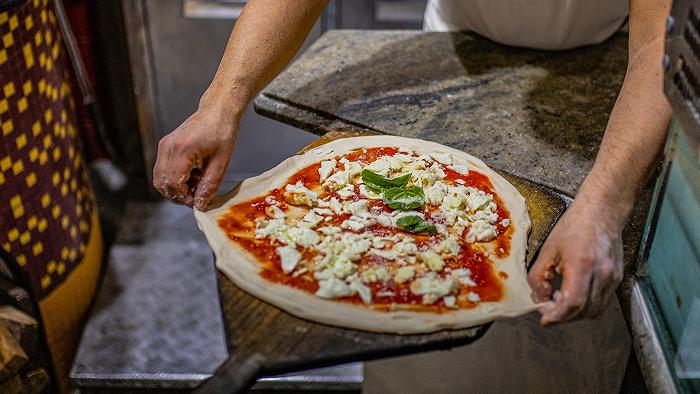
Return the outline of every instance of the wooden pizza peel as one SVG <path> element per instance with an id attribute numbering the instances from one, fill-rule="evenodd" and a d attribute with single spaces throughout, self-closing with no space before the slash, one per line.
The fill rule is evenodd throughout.
<path id="1" fill-rule="evenodd" d="M 395 356 L 423 351 L 445 349 L 474 342 L 486 332 L 491 323 L 460 330 L 450 330 L 429 334 L 400 335 L 374 333 L 334 327 L 297 318 L 240 290 L 223 274 L 217 270 L 217 279 L 229 357 L 219 368 L 212 377 L 200 385 L 196 392 L 216 393 L 229 392 L 242 392 L 249 388 L 258 377 L 339 364 Z M 521 178 L 496 170 L 501 175 L 514 185 L 525 198 L 532 224 L 528 240 L 527 265 L 531 265 L 546 237 L 566 207 L 566 202 L 559 194 L 543 186 Z M 326 134 L 300 151 L 301 154 L 307 150 L 341 138 L 375 135 L 364 131 L 334 131 Z M 229 198 L 225 194 L 213 205 L 220 205 Z"/>

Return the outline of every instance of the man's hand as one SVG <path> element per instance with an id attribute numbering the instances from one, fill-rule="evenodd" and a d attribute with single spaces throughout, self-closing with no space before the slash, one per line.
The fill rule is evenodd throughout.
<path id="1" fill-rule="evenodd" d="M 224 111 L 213 111 L 200 109 L 183 122 L 178 128 L 161 139 L 158 146 L 157 158 L 153 172 L 153 185 L 165 197 L 176 203 L 195 207 L 200 210 L 204 210 L 218 189 L 228 165 L 235 143 L 235 132 L 238 127 L 238 119 L 227 118 Z"/>
<path id="2" fill-rule="evenodd" d="M 249 0 L 235 24 L 216 74 L 200 102 L 200 109 L 191 116 L 178 128 L 160 141 L 153 176 L 154 187 L 163 195 L 174 202 L 205 209 L 220 185 L 232 153 L 240 117 L 247 107 L 252 97 L 280 72 L 296 53 L 329 0 L 310 0 L 301 2 L 293 0 Z"/>
<path id="3" fill-rule="evenodd" d="M 586 317 L 594 317 L 599 314 L 621 281 L 623 272 L 623 260 L 621 236 L 622 225 L 615 219 L 620 215 L 610 206 L 602 207 L 583 199 L 577 199 L 564 214 L 545 242 L 531 271 L 528 279 L 538 301 L 549 301 L 540 309 L 542 325 L 549 325 Z M 551 283 L 557 272 L 562 275 L 561 289 L 554 292 Z"/>

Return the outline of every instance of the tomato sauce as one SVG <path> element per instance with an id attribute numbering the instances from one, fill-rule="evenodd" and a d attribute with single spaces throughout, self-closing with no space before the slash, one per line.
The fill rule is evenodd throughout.
<path id="1" fill-rule="evenodd" d="M 358 161 L 366 164 L 370 163 L 383 156 L 392 156 L 398 153 L 399 149 L 395 147 L 382 147 L 378 148 L 371 148 L 359 149 L 348 153 L 344 155 L 349 161 Z"/>
<path id="2" fill-rule="evenodd" d="M 276 188 L 266 195 L 231 206 L 218 220 L 219 225 L 229 238 L 255 257 L 262 267 L 260 275 L 267 280 L 297 288 L 314 294 L 319 289 L 311 271 L 298 275 L 288 275 L 283 272 L 275 249 L 283 244 L 266 239 L 254 239 L 257 218 L 267 218 L 266 209 L 271 206 L 265 201 L 268 196 L 274 197 L 278 207 L 284 211 L 289 209 L 283 197 L 283 188 Z M 508 278 L 505 272 L 494 273 L 491 262 L 484 251 L 477 250 L 469 243 L 462 241 L 460 254 L 456 257 L 445 259 L 445 269 L 450 270 L 468 268 L 477 287 L 461 286 L 457 297 L 459 308 L 472 308 L 478 304 L 467 301 L 466 296 L 469 292 L 477 293 L 482 301 L 499 301 L 503 295 L 503 287 L 500 281 Z M 403 304 L 411 305 L 412 310 L 442 313 L 450 310 L 440 300 L 430 305 L 422 305 L 422 297 L 410 292 L 410 281 L 400 284 L 391 279 L 385 282 L 377 282 L 368 284 L 374 295 L 372 308 L 378 310 L 393 310 Z M 476 188 L 493 195 L 497 206 L 498 221 L 495 254 L 499 257 L 508 256 L 513 227 L 501 225 L 502 219 L 509 219 L 509 214 L 500 198 L 494 193 L 492 184 L 486 176 L 473 170 L 464 175 L 443 166 L 447 183 L 456 184 L 460 178 L 464 185 Z M 312 190 L 318 190 L 320 186 L 319 168 L 320 162 L 303 168 L 287 179 L 287 184 L 300 183 Z M 358 149 L 344 155 L 349 161 L 357 161 L 367 164 L 383 156 L 397 154 L 398 148 L 393 147 Z M 439 236 L 413 234 L 418 250 L 425 251 L 434 248 L 443 239 Z M 389 265 L 394 263 L 375 255 L 365 255 L 360 263 L 361 270 L 371 266 Z M 384 237 L 390 237 L 402 231 L 376 224 L 362 230 Z M 380 200 L 371 200 L 368 205 L 370 211 L 377 213 L 394 211 Z M 322 225 L 338 226 L 352 215 L 336 214 L 328 221 L 324 221 Z M 297 247 L 303 259 L 307 261 L 314 257 L 316 253 Z M 336 300 L 353 303 L 362 303 L 360 297 L 356 295 Z M 433 220 L 431 212 L 425 211 L 426 218 Z M 329 196 L 321 193 L 321 199 Z M 329 194 L 340 199 L 336 193 Z M 358 185 L 355 191 L 359 194 Z"/>

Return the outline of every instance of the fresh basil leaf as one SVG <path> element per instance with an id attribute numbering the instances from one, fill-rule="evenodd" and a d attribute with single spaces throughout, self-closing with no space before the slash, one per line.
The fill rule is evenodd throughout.
<path id="1" fill-rule="evenodd" d="M 407 231 L 414 233 L 422 233 L 435 234 L 437 231 L 436 226 L 431 224 L 427 221 L 423 221 L 417 225 Z"/>
<path id="2" fill-rule="evenodd" d="M 385 189 L 371 182 L 365 181 L 364 182 L 365 184 L 368 189 L 373 192 L 377 194 L 382 194 L 384 190 Z"/>
<path id="3" fill-rule="evenodd" d="M 406 185 L 410 179 L 411 175 L 407 174 L 396 178 L 390 179 L 366 169 L 364 169 L 361 174 L 363 182 L 371 188 L 380 189 L 387 189 L 391 188 L 402 187 Z"/>
<path id="4" fill-rule="evenodd" d="M 408 210 L 420 208 L 424 205 L 424 194 L 422 188 L 418 187 L 411 187 L 409 188 L 393 188 L 385 190 L 383 194 L 383 202 L 390 207 L 394 209 Z"/>
<path id="5" fill-rule="evenodd" d="M 407 230 L 414 227 L 423 221 L 423 220 L 420 216 L 416 215 L 410 215 L 408 216 L 404 216 L 400 218 L 396 221 L 396 224 L 400 229 Z"/>
<path id="6" fill-rule="evenodd" d="M 436 227 L 423 219 L 417 215 L 411 215 L 399 218 L 396 223 L 399 228 L 406 231 L 413 233 L 428 233 L 433 234 L 437 231 Z"/>

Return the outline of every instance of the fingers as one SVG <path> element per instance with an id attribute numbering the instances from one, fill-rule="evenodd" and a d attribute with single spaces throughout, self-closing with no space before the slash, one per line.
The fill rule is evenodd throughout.
<path id="1" fill-rule="evenodd" d="M 591 291 L 592 282 L 593 276 L 591 270 L 586 268 L 586 264 L 577 264 L 577 262 L 567 261 L 562 272 L 563 280 L 561 289 L 555 296 L 553 301 L 549 302 L 541 308 L 540 312 L 542 313 L 541 322 L 542 325 L 549 325 L 568 321 L 579 317 L 586 308 Z"/>
<path id="2" fill-rule="evenodd" d="M 617 263 L 612 259 L 603 259 L 597 266 L 591 288 L 590 300 L 584 314 L 587 317 L 593 318 L 598 316 L 607 304 L 610 298 L 614 293 L 622 278 L 622 263 Z"/>
<path id="3" fill-rule="evenodd" d="M 179 204 L 192 205 L 194 201 L 194 196 L 187 182 L 194 167 L 195 163 L 192 156 L 181 151 L 181 144 L 170 136 L 166 136 L 159 142 L 157 157 L 153 173 L 153 183 L 155 188 L 165 197 Z"/>
<path id="4" fill-rule="evenodd" d="M 552 297 L 552 286 L 551 282 L 554 278 L 556 273 L 556 269 L 559 264 L 559 257 L 554 248 L 550 247 L 545 243 L 538 256 L 528 275 L 528 281 L 533 291 L 533 294 L 536 302 L 542 302 L 548 300 Z"/>
<path id="5" fill-rule="evenodd" d="M 212 159 L 207 165 L 202 176 L 200 181 L 198 183 L 194 192 L 194 207 L 201 211 L 205 210 L 217 191 L 223 179 L 228 163 L 230 156 L 226 154 L 219 154 Z"/>

